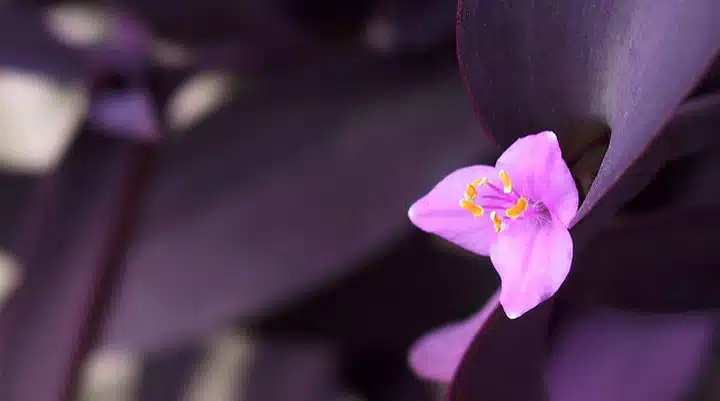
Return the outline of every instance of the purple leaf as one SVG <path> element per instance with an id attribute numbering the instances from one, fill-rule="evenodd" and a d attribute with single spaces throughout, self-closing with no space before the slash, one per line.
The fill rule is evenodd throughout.
<path id="1" fill-rule="evenodd" d="M 106 307 L 124 256 L 122 246 L 131 225 L 135 204 L 152 149 L 146 145 L 134 145 L 91 135 L 82 135 L 68 155 L 62 167 L 43 181 L 28 206 L 29 217 L 18 250 L 18 258 L 24 268 L 23 281 L 0 313 L 0 399 L 20 401 L 65 401 L 73 399 L 78 370 L 85 355 L 97 339 L 98 325 L 102 323 Z"/>
<path id="2" fill-rule="evenodd" d="M 428 82 L 428 75 L 408 75 L 406 70 L 389 74 L 387 66 L 347 60 L 300 71 L 239 99 L 167 146 L 156 184 L 144 208 L 140 232 L 128 256 L 128 274 L 117 301 L 104 343 L 113 345 L 152 347 L 185 340 L 231 319 L 260 315 L 343 274 L 373 248 L 399 236 L 407 226 L 403 211 L 412 200 L 445 172 L 481 156 L 486 145 L 479 133 L 461 86 L 451 70 L 441 70 Z M 369 86 L 379 90 L 371 97 L 367 96 Z"/>
<path id="3" fill-rule="evenodd" d="M 593 244 L 578 255 L 576 262 L 578 276 L 568 278 L 568 293 L 563 295 L 578 304 L 583 303 L 654 312 L 685 311 L 703 309 L 707 310 L 720 307 L 717 290 L 720 285 L 720 271 L 717 267 L 720 251 L 716 234 L 720 228 L 720 219 L 715 212 L 717 205 L 666 209 L 643 216 L 625 219 L 605 230 L 594 240 Z M 688 216 L 704 216 L 694 219 L 688 227 Z"/>
<path id="4" fill-rule="evenodd" d="M 448 252 L 447 245 L 419 232 L 409 236 L 404 236 L 394 244 L 385 244 L 371 256 L 373 260 L 360 262 L 363 268 L 331 286 L 317 290 L 312 295 L 288 305 L 279 312 L 263 318 L 257 328 L 267 335 L 276 336 L 294 333 L 301 338 L 313 337 L 329 338 L 344 349 L 350 350 L 362 359 L 368 350 L 387 349 L 391 344 L 404 352 L 420 335 L 444 322 L 469 316 L 481 306 L 482 301 L 488 298 L 498 289 L 498 278 L 487 258 L 477 258 L 467 253 Z M 407 356 L 403 352 L 404 365 Z"/>
<path id="5" fill-rule="evenodd" d="M 164 0 L 128 0 L 122 4 L 148 24 L 153 33 L 162 38 L 172 40 L 192 49 L 198 56 L 193 58 L 198 64 L 215 67 L 229 67 L 238 66 L 242 68 L 257 67 L 269 61 L 280 61 L 283 69 L 287 68 L 286 61 L 306 52 L 311 45 L 311 38 L 289 11 L 290 2 L 283 0 L 270 0 L 266 1 L 246 0 L 229 2 L 222 0 L 182 0 L 169 7 Z"/>
<path id="6" fill-rule="evenodd" d="M 720 54 L 717 54 L 711 67 L 707 71 L 705 76 L 695 89 L 691 95 L 691 98 L 707 95 L 720 92 Z"/>
<path id="7" fill-rule="evenodd" d="M 20 224 L 22 223 L 21 219 L 22 211 L 31 197 L 32 191 L 36 184 L 36 179 L 30 177 L 5 173 L 0 173 L 0 228 L 0 248 L 8 249 L 16 239 Z"/>
<path id="8" fill-rule="evenodd" d="M 497 310 L 477 335 L 467 351 L 451 385 L 448 400 L 454 401 L 498 400 L 509 401 L 537 401 L 546 400 L 545 387 L 541 371 L 546 361 L 549 330 L 549 316 L 553 307 L 554 300 L 552 298 L 525 314 L 520 319 L 508 320 L 501 311 Z"/>
<path id="9" fill-rule="evenodd" d="M 65 82 L 75 82 L 87 73 L 81 53 L 64 46 L 54 40 L 50 33 L 45 30 L 40 14 L 18 8 L 5 6 L 0 13 L 0 67 L 48 75 Z"/>
<path id="10" fill-rule="evenodd" d="M 238 389 L 239 395 L 238 400 L 249 401 L 326 401 L 337 400 L 341 395 L 342 386 L 339 374 L 339 355 L 333 348 L 325 344 L 317 344 L 300 342 L 296 343 L 274 340 L 260 340 L 254 344 L 252 361 L 246 373 L 247 377 L 243 386 Z"/>
<path id="11" fill-rule="evenodd" d="M 509 1 L 501 3 L 478 0 L 462 0 L 459 8 L 458 53 L 470 94 L 478 112 L 484 119 L 492 136 L 505 147 L 528 132 L 550 129 L 557 132 L 563 145 L 588 141 L 577 137 L 597 121 L 606 122 L 612 132 L 610 145 L 600 170 L 576 218 L 582 219 L 658 134 L 662 125 L 708 67 L 720 44 L 720 3 L 713 0 L 703 0 L 688 4 L 679 1 L 665 2 L 661 5 L 639 1 L 595 0 L 591 2 Z"/>
<path id="12" fill-rule="evenodd" d="M 409 356 L 410 365 L 417 374 L 425 379 L 443 382 L 450 382 L 454 376 L 464 354 L 477 334 L 499 307 L 499 291 L 486 302 L 480 311 L 467 320 L 442 327 L 425 335 L 414 344 Z"/>
<path id="13" fill-rule="evenodd" d="M 145 356 L 143 366 L 141 378 L 137 392 L 137 401 L 152 401 L 163 400 L 172 401 L 185 399 L 188 386 L 194 375 L 198 372 L 198 368 L 206 355 L 205 348 L 200 344 L 191 344 L 184 347 L 159 351 Z"/>
<path id="14" fill-rule="evenodd" d="M 691 99 L 680 106 L 657 139 L 647 148 L 642 156 L 627 170 L 623 176 L 607 193 L 602 202 L 597 205 L 587 217 L 574 226 L 572 232 L 578 249 L 584 248 L 617 210 L 634 197 L 651 182 L 653 178 L 666 163 L 720 146 L 720 138 L 717 134 L 717 128 L 720 123 L 720 95 L 707 95 Z"/>
<path id="15" fill-rule="evenodd" d="M 686 399 L 704 363 L 708 362 L 715 317 L 711 315 L 662 315 L 648 316 L 609 311 L 589 313 L 565 323 L 554 340 L 553 349 L 547 369 L 548 389 L 551 401 L 576 401 L 581 394 L 584 401 L 678 401 Z"/>

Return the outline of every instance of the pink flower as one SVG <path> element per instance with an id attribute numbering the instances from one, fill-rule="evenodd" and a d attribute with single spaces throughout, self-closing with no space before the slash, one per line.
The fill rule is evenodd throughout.
<path id="1" fill-rule="evenodd" d="M 438 235 L 462 247 L 481 255 L 489 256 L 501 279 L 501 288 L 476 315 L 463 322 L 456 323 L 427 334 L 414 345 L 409 358 L 412 368 L 422 377 L 433 380 L 450 381 L 471 341 L 501 303 L 508 318 L 517 318 L 554 294 L 563 283 L 570 269 L 573 253 L 573 245 L 568 227 L 578 209 L 578 192 L 570 172 L 562 157 L 556 134 L 547 131 L 519 139 L 500 156 L 495 167 L 481 165 L 468 167 L 455 171 L 440 182 L 424 197 L 411 206 L 409 213 L 410 220 L 421 229 Z"/>
<path id="2" fill-rule="evenodd" d="M 569 271 L 573 254 L 573 243 L 567 227 L 578 209 L 578 192 L 570 172 L 562 157 L 556 134 L 546 131 L 519 139 L 500 156 L 495 167 L 479 165 L 460 169 L 447 176 L 426 195 L 410 207 L 409 216 L 414 224 L 425 231 L 436 234 L 462 247 L 481 255 L 489 256 L 501 279 L 500 302 L 509 318 L 517 318 L 554 294 L 564 281 Z"/>

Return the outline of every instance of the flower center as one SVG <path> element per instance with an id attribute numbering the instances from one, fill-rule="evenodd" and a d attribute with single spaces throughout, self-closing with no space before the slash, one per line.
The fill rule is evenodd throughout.
<path id="1" fill-rule="evenodd" d="M 476 217 L 484 216 L 486 209 L 490 211 L 489 217 L 498 233 L 508 228 L 508 219 L 515 220 L 522 218 L 531 209 L 540 211 L 547 210 L 542 203 L 530 201 L 515 190 L 510 177 L 504 170 L 500 170 L 498 175 L 503 185 L 501 188 L 489 182 L 488 177 L 484 177 L 468 184 L 459 205 Z"/>

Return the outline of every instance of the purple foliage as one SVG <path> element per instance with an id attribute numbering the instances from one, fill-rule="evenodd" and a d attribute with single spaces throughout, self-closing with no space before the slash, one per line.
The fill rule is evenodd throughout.
<path id="1" fill-rule="evenodd" d="M 15 1 L 0 9 L 0 68 L 23 71 L 86 90 L 88 107 L 75 139 L 56 169 L 41 173 L 0 173 L 0 245 L 19 259 L 24 280 L 0 311 L 0 399 L 15 401 L 74 401 L 83 363 L 92 351 L 112 348 L 146 355 L 138 400 L 181 399 L 206 357 L 204 340 L 221 329 L 241 328 L 252 340 L 253 357 L 237 378 L 245 383 L 236 393 L 245 401 L 331 399 L 352 391 L 371 401 L 434 401 L 432 389 L 408 371 L 408 348 L 419 338 L 409 361 L 425 378 L 448 381 L 454 374 L 449 400 L 675 400 L 691 390 L 705 365 L 719 298 L 718 179 L 720 3 L 714 0 L 646 2 L 642 0 L 520 1 L 462 0 L 458 13 L 453 0 L 353 0 L 341 3 L 325 0 L 129 0 L 111 3 L 108 34 L 90 47 L 70 47 L 43 26 L 41 14 L 62 1 Z M 549 281 L 535 280 L 532 294 L 510 299 L 508 290 L 493 298 L 500 276 L 506 289 L 523 267 L 516 259 L 477 256 L 412 229 L 404 211 L 437 182 L 462 166 L 489 166 L 520 137 L 546 129 L 557 133 L 556 161 L 565 165 L 563 186 L 574 190 L 567 168 L 578 183 L 580 204 L 547 211 L 561 223 L 555 231 L 572 235 L 572 268 Z M 228 101 L 183 132 L 171 134 L 165 116 L 178 88 L 198 73 L 220 70 L 236 77 Z M 533 153 L 523 155 L 487 173 L 504 203 L 495 211 L 505 235 L 523 218 L 521 198 L 545 204 L 559 190 L 533 188 L 516 166 L 531 165 Z M 157 56 L 157 38 L 175 43 L 190 55 L 180 63 L 166 63 Z M 455 206 L 473 223 L 480 221 L 457 205 L 467 190 L 467 182 L 451 195 Z M 491 256 L 491 245 L 462 240 L 455 243 Z M 538 306 L 540 282 L 558 291 Z M 516 309 L 512 321 L 497 307 L 498 302 Z M 422 337 L 431 330 L 454 320 L 460 323 Z M 519 196 L 503 191 L 507 177 Z M 3 129 L 0 144 L 14 135 Z M 558 244 L 551 240 L 536 256 Z"/>

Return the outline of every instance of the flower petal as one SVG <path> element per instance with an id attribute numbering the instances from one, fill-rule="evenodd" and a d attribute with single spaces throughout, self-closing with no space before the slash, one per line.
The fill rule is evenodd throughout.
<path id="1" fill-rule="evenodd" d="M 460 169 L 450 174 L 439 183 L 425 196 L 414 203 L 410 208 L 408 214 L 411 221 L 422 230 L 438 235 L 464 248 L 481 255 L 487 256 L 490 252 L 490 246 L 495 240 L 497 236 L 490 219 L 474 217 L 471 213 L 458 206 L 468 184 L 485 176 L 492 180 L 497 179 L 497 170 L 489 166 L 478 165 Z"/>
<path id="2" fill-rule="evenodd" d="M 499 305 L 499 290 L 489 299 L 481 310 L 467 320 L 448 325 L 427 334 L 418 340 L 412 347 L 409 357 L 410 365 L 417 375 L 425 379 L 443 382 L 451 381 L 465 353 L 473 339 Z"/>
<path id="3" fill-rule="evenodd" d="M 520 316 L 554 294 L 559 288 L 569 272 L 573 255 L 573 243 L 569 232 L 561 222 L 554 218 L 549 225 L 538 227 L 530 224 L 513 226 L 507 231 L 499 236 L 497 242 L 492 246 L 490 255 L 492 262 L 501 278 L 501 290 L 500 301 L 508 317 L 512 319 Z"/>
<path id="4" fill-rule="evenodd" d="M 550 131 L 545 131 L 540 133 L 527 136 L 519 139 L 502 154 L 495 165 L 499 169 L 504 169 L 512 179 L 515 187 L 526 196 L 535 200 L 542 201 L 566 228 L 577 212 L 579 199 L 577 188 L 568 167 L 562 157 L 561 150 L 556 135 Z"/>

